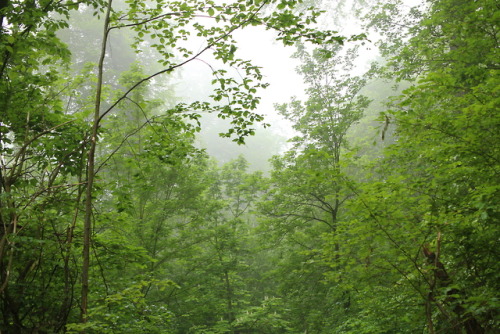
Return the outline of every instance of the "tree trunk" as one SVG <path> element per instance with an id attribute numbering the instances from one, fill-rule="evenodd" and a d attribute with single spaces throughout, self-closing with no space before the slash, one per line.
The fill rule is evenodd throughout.
<path id="1" fill-rule="evenodd" d="M 112 0 L 108 0 L 105 20 L 104 25 L 103 37 L 100 57 L 98 65 L 98 77 L 96 91 L 94 116 L 88 156 L 87 169 L 87 184 L 85 202 L 85 212 L 83 238 L 83 253 L 82 276 L 81 307 L 81 320 L 84 324 L 87 320 L 89 284 L 90 252 L 91 241 L 92 213 L 92 202 L 93 186 L 95 175 L 95 155 L 97 143 L 97 139 L 100 117 L 100 110 L 103 79 L 103 70 L 106 51 L 106 47 L 109 31 L 110 16 Z"/>
<path id="2" fill-rule="evenodd" d="M 468 334 L 483 334 L 485 331 L 477 320 L 472 315 L 468 315 L 458 299 L 453 296 L 462 293 L 457 289 L 452 288 L 447 293 L 448 296 L 444 303 L 449 305 L 458 318 L 453 321 L 454 325 L 454 330 L 461 331 L 462 328 Z M 433 272 L 434 274 L 432 290 L 434 290 L 434 285 L 446 288 L 451 285 L 452 281 L 451 278 L 447 272 L 443 263 L 439 259 L 439 254 L 440 234 L 438 234 L 438 247 L 436 252 L 430 251 L 427 246 L 423 246 L 423 252 L 429 264 L 434 266 Z M 428 303 L 433 300 L 433 291 L 431 291 L 429 295 Z"/>

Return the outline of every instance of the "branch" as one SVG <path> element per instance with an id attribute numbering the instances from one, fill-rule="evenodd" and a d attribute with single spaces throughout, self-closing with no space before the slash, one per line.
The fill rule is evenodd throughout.
<path id="1" fill-rule="evenodd" d="M 137 133 L 143 129 L 146 125 L 150 124 L 151 120 L 146 120 L 143 124 L 133 131 L 125 136 L 121 142 L 108 156 L 96 169 L 95 174 L 97 174 L 100 170 L 114 155 L 124 144 L 128 139 L 129 138 Z"/>
<path id="2" fill-rule="evenodd" d="M 128 95 L 130 93 L 139 86 L 155 77 L 164 73 L 171 72 L 175 69 L 183 66 L 191 62 L 211 48 L 218 42 L 224 39 L 229 36 L 235 31 L 254 19 L 256 15 L 263 7 L 266 2 L 265 2 L 245 21 L 244 21 L 230 29 L 229 31 L 220 36 L 196 54 L 190 58 L 178 64 L 169 67 L 163 70 L 157 72 L 149 76 L 142 79 L 135 84 L 130 88 L 119 98 L 98 118 L 97 123 L 99 123 L 110 111 L 116 107 L 116 105 L 126 98 Z"/>
<path id="3" fill-rule="evenodd" d="M 73 122 L 76 120 L 70 120 L 55 126 L 40 133 L 35 136 L 31 139 L 24 143 L 19 150 L 19 151 L 15 156 L 13 160 L 14 165 L 9 176 L 9 179 L 13 177 L 15 173 L 14 173 L 19 166 L 18 163 L 19 159 L 23 153 L 24 153 L 28 146 L 41 137 L 53 131 L 58 128 Z"/>
<path id="4" fill-rule="evenodd" d="M 23 210 L 25 210 L 37 197 L 41 195 L 45 192 L 55 189 L 60 188 L 68 188 L 72 187 L 86 184 L 86 182 L 80 182 L 78 183 L 69 184 L 65 184 L 54 186 L 48 187 L 41 190 L 31 196 L 30 200 L 26 203 L 22 209 Z"/>
<path id="5" fill-rule="evenodd" d="M 188 13 L 187 12 L 175 12 L 173 13 L 166 13 L 155 17 L 149 18 L 139 22 L 115 26 L 109 28 L 108 32 L 114 29 L 118 29 L 128 27 L 139 26 L 165 17 L 174 16 L 180 16 L 184 13 Z"/>

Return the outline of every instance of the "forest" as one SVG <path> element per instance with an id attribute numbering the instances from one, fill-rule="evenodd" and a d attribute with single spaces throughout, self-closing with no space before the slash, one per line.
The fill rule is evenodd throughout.
<path id="1" fill-rule="evenodd" d="M 500 1 L 494 0 L 0 0 L 0 334 L 48 333 L 289 334 L 380 334 L 427 333 L 473 334 L 500 333 L 500 112 L 499 41 Z M 274 49 L 286 48 L 293 56 L 277 62 L 294 62 L 302 91 L 262 112 L 260 104 L 269 85 L 267 70 L 243 54 L 242 30 L 272 39 Z M 257 144 L 244 155 L 232 155 L 226 152 L 255 140 Z M 276 56 L 267 47 L 253 51 L 269 58 Z M 289 123 L 285 136 L 273 129 Z M 204 72 L 188 69 L 196 63 Z"/>

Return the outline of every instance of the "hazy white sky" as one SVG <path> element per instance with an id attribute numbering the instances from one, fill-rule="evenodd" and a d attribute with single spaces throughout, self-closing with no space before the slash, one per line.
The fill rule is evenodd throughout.
<path id="1" fill-rule="evenodd" d="M 304 96 L 304 87 L 301 76 L 296 73 L 295 69 L 299 64 L 298 60 L 290 58 L 294 51 L 294 47 L 285 47 L 281 42 L 275 42 L 275 33 L 260 27 L 249 27 L 249 28 L 235 32 L 234 37 L 238 44 L 237 57 L 250 60 L 254 65 L 262 67 L 263 80 L 271 85 L 267 89 L 258 92 L 262 99 L 257 112 L 266 116 L 266 122 L 272 124 L 273 130 L 282 133 L 288 133 L 290 128 L 274 110 L 274 104 L 288 102 L 292 96 Z M 223 66 L 218 62 L 214 61 L 209 53 L 201 55 L 198 61 L 194 61 L 182 68 L 182 79 L 177 85 L 177 93 L 179 97 L 188 100 L 208 96 L 211 92 L 212 69 L 207 65 L 210 64 L 215 70 Z M 190 40 L 191 49 L 196 50 L 202 47 L 203 40 Z"/>
<path id="2" fill-rule="evenodd" d="M 241 41 L 240 48 L 240 55 L 244 58 L 251 59 L 255 65 L 262 67 L 262 72 L 264 76 L 264 81 L 268 82 L 270 86 L 262 92 L 262 100 L 258 111 L 262 114 L 266 115 L 267 122 L 272 124 L 278 130 L 283 123 L 282 118 L 278 116 L 274 108 L 274 103 L 282 103 L 289 102 L 292 96 L 304 97 L 304 87 L 305 89 L 301 76 L 296 73 L 295 68 L 299 65 L 299 61 L 290 57 L 295 52 L 295 47 L 285 46 L 280 42 L 275 41 L 275 33 L 259 27 L 251 27 L 251 28 L 240 31 L 234 35 L 236 40 Z"/>

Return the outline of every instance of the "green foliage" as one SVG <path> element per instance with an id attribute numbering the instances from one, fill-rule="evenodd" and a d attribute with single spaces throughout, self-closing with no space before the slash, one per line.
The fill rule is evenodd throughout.
<path id="1" fill-rule="evenodd" d="M 102 50 L 107 70 L 102 83 L 97 74 L 104 68 L 91 62 L 97 61 L 98 27 L 108 2 L 3 1 L 0 5 L 0 117 L 0 307 L 2 332 L 175 333 L 432 333 L 495 333 L 498 329 L 499 236 L 498 137 L 498 13 L 495 2 L 434 0 L 417 9 L 404 10 L 395 0 L 376 5 L 368 23 L 390 38 L 381 46 L 385 57 L 392 57 L 378 74 L 404 83 L 404 92 L 387 100 L 379 120 L 384 148 L 353 148 L 352 142 L 365 135 L 366 124 L 377 120 L 362 118 L 373 97 L 392 94 L 380 78 L 367 88 L 375 70 L 358 77 L 351 74 L 359 49 L 339 46 L 346 41 L 335 32 L 313 29 L 321 10 L 299 6 L 301 1 L 236 1 L 229 4 L 199 0 L 158 2 L 127 1 L 111 6 L 109 26 L 103 33 L 110 38 Z M 266 87 L 259 67 L 240 57 L 233 31 L 257 24 L 276 31 L 283 45 L 298 45 L 299 71 L 307 85 L 305 101 L 295 100 L 277 107 L 298 133 L 289 151 L 273 160 L 272 176 L 265 180 L 260 172 L 248 173 L 248 162 L 242 156 L 219 167 L 194 145 L 202 113 L 211 112 L 230 123 L 223 135 L 239 143 L 255 132 L 254 124 L 264 120 L 256 111 L 259 90 Z M 171 73 L 205 53 L 212 54 L 213 91 L 207 100 L 177 101 L 171 87 L 161 88 Z M 78 290 L 87 283 L 79 278 L 83 268 L 89 271 L 88 311 L 81 320 Z M 80 45 L 78 28 L 93 37 L 89 47 L 72 55 L 59 36 L 72 45 Z M 91 228 L 91 244 L 82 243 L 84 201 Z M 186 47 L 191 37 L 201 41 L 202 48 L 196 52 Z M 87 245 L 91 262 L 87 265 L 80 255 Z M 395 19 L 408 27 L 393 29 Z M 304 44 L 308 41 L 321 46 L 313 50 Z M 137 55 L 124 47 L 131 41 Z M 120 55 L 106 58 L 117 49 L 124 50 Z M 92 136 L 90 115 L 96 113 Z"/>
<path id="2" fill-rule="evenodd" d="M 261 305 L 248 308 L 236 318 L 235 326 L 239 332 L 253 332 L 273 334 L 276 333 L 293 333 L 293 330 L 289 326 L 289 322 L 282 317 L 288 311 L 284 305 L 282 300 L 278 298 L 266 298 L 263 300 Z"/>
<path id="3" fill-rule="evenodd" d="M 117 293 L 108 295 L 105 299 L 100 301 L 89 310 L 89 317 L 91 320 L 85 323 L 76 323 L 68 324 L 66 327 L 68 333 L 79 333 L 83 331 L 87 333 L 135 333 L 139 332 L 156 333 L 164 333 L 168 332 L 172 315 L 163 305 L 155 305 L 147 302 L 145 296 L 145 291 L 151 289 L 156 289 L 162 291 L 175 284 L 170 281 L 160 281 L 152 279 L 133 282 L 125 289 Z"/>
<path id="4" fill-rule="evenodd" d="M 299 70 L 308 86 L 307 91 L 308 97 L 305 103 L 295 100 L 288 104 L 278 106 L 278 110 L 288 119 L 292 121 L 299 135 L 291 140 L 294 144 L 293 148 L 281 157 L 274 158 L 269 192 L 259 206 L 265 219 L 261 227 L 271 238 L 270 244 L 279 243 L 279 255 L 272 255 L 271 259 L 278 262 L 278 266 L 271 274 L 278 279 L 277 286 L 280 296 L 289 308 L 285 318 L 291 328 L 298 332 L 332 333 L 359 307 L 351 302 L 355 293 L 349 282 L 350 263 L 342 261 L 341 255 L 349 253 L 350 249 L 344 238 L 343 223 L 351 217 L 349 202 L 353 196 L 346 168 L 349 164 L 349 144 L 346 138 L 347 130 L 362 117 L 363 111 L 369 104 L 369 99 L 359 94 L 367 79 L 352 76 L 344 71 L 351 69 L 358 50 L 338 47 L 325 46 L 310 53 L 301 45 L 296 54 L 303 62 Z"/>
<path id="5" fill-rule="evenodd" d="M 259 101 L 258 90 L 266 87 L 258 67 L 238 57 L 238 46 L 231 36 L 234 31 L 259 23 L 277 31 L 285 44 L 301 39 L 315 41 L 323 37 L 341 41 L 334 32 L 318 32 L 304 25 L 314 21 L 319 13 L 313 9 L 295 15 L 290 12 L 297 1 L 287 1 L 285 6 L 271 1 L 239 1 L 233 4 L 219 4 L 212 1 L 124 1 L 112 5 L 110 1 L 91 0 L 75 2 L 32 1 L 1 1 L 0 6 L 0 101 L 1 185 L 0 292 L 2 317 L 1 332 L 62 332 L 68 322 L 73 331 L 118 332 L 163 332 L 170 324 L 166 305 L 172 303 L 175 288 L 149 289 L 151 283 L 164 281 L 166 276 L 182 277 L 182 264 L 197 252 L 209 249 L 217 257 L 207 283 L 225 278 L 225 284 L 214 296 L 225 302 L 215 302 L 217 314 L 227 318 L 220 325 L 232 323 L 235 312 L 226 304 L 235 298 L 230 290 L 241 282 L 234 260 L 244 246 L 236 242 L 238 225 L 244 225 L 247 213 L 259 190 L 259 175 L 243 176 L 243 165 L 238 165 L 241 175 L 227 171 L 222 192 L 213 192 L 214 179 L 205 179 L 209 164 L 201 151 L 193 147 L 194 134 L 200 131 L 200 113 L 213 112 L 232 122 L 225 135 L 240 143 L 255 132 L 251 125 L 264 119 L 254 112 Z M 215 60 L 212 66 L 214 91 L 208 102 L 200 100 L 187 104 L 174 102 L 171 91 L 158 89 L 160 74 L 169 74 L 203 54 L 210 52 Z M 185 41 L 192 38 L 191 33 L 202 41 L 203 47 L 198 53 L 187 49 Z M 197 17 L 208 14 L 214 19 L 203 25 Z M 243 76 L 236 80 L 228 70 L 236 67 Z M 152 312 L 158 299 L 161 306 L 156 313 L 144 316 L 140 312 Z M 78 297 L 80 268 L 82 273 L 82 301 Z M 192 326 L 204 326 L 203 322 L 199 316 Z M 86 317 L 88 295 L 90 299 L 90 318 Z M 78 325 L 79 303 L 84 321 Z M 264 11 L 265 6 L 280 7 L 272 11 Z M 204 225 L 207 216 L 213 230 Z M 233 214 L 223 208 L 228 202 Z M 148 87 L 146 82 L 155 82 L 156 87 Z M 154 58 L 160 67 L 150 66 Z M 116 320 L 120 313 L 127 321 Z M 137 55 L 129 49 L 130 41 Z M 139 306 L 139 313 L 130 309 Z M 83 250 L 83 262 L 78 255 Z"/>
<path id="6" fill-rule="evenodd" d="M 374 15 L 370 24 L 375 24 L 391 38 L 383 47 L 385 54 L 393 53 L 393 58 L 382 74 L 399 80 L 410 79 L 414 82 L 399 96 L 388 101 L 388 108 L 381 117 L 382 139 L 387 131 L 393 133 L 394 142 L 384 149 L 382 159 L 371 153 L 370 159 L 356 158 L 365 148 L 353 154 L 344 141 L 345 130 L 358 120 L 357 108 L 332 110 L 344 122 L 333 122 L 324 117 L 329 94 L 340 100 L 351 82 L 358 92 L 365 80 L 339 79 L 335 88 L 322 90 L 320 84 L 308 89 L 310 99 L 304 104 L 297 101 L 280 107 L 280 111 L 293 120 L 301 136 L 294 139 L 295 147 L 281 158 L 275 158 L 270 190 L 260 208 L 266 217 L 263 228 L 279 246 L 271 257 L 279 266 L 269 274 L 276 278 L 281 296 L 288 305 L 292 328 L 320 333 L 416 333 L 425 329 L 429 332 L 493 333 L 498 328 L 497 299 L 498 267 L 498 207 L 493 198 L 498 197 L 498 187 L 494 183 L 498 170 L 498 135 L 493 129 L 498 128 L 498 75 L 492 60 L 497 54 L 493 2 L 477 3 L 444 1 L 431 1 L 427 10 L 410 10 L 405 19 L 409 29 L 391 30 L 387 24 L 395 19 L 388 14 L 402 11 L 395 3 L 380 5 L 385 11 Z M 321 48 L 311 57 L 304 52 L 305 65 L 300 68 L 307 82 L 325 82 L 323 73 L 329 73 L 328 62 L 338 60 L 337 53 Z M 334 207 L 336 198 L 343 204 Z M 467 23 L 474 21 L 474 29 Z"/>

